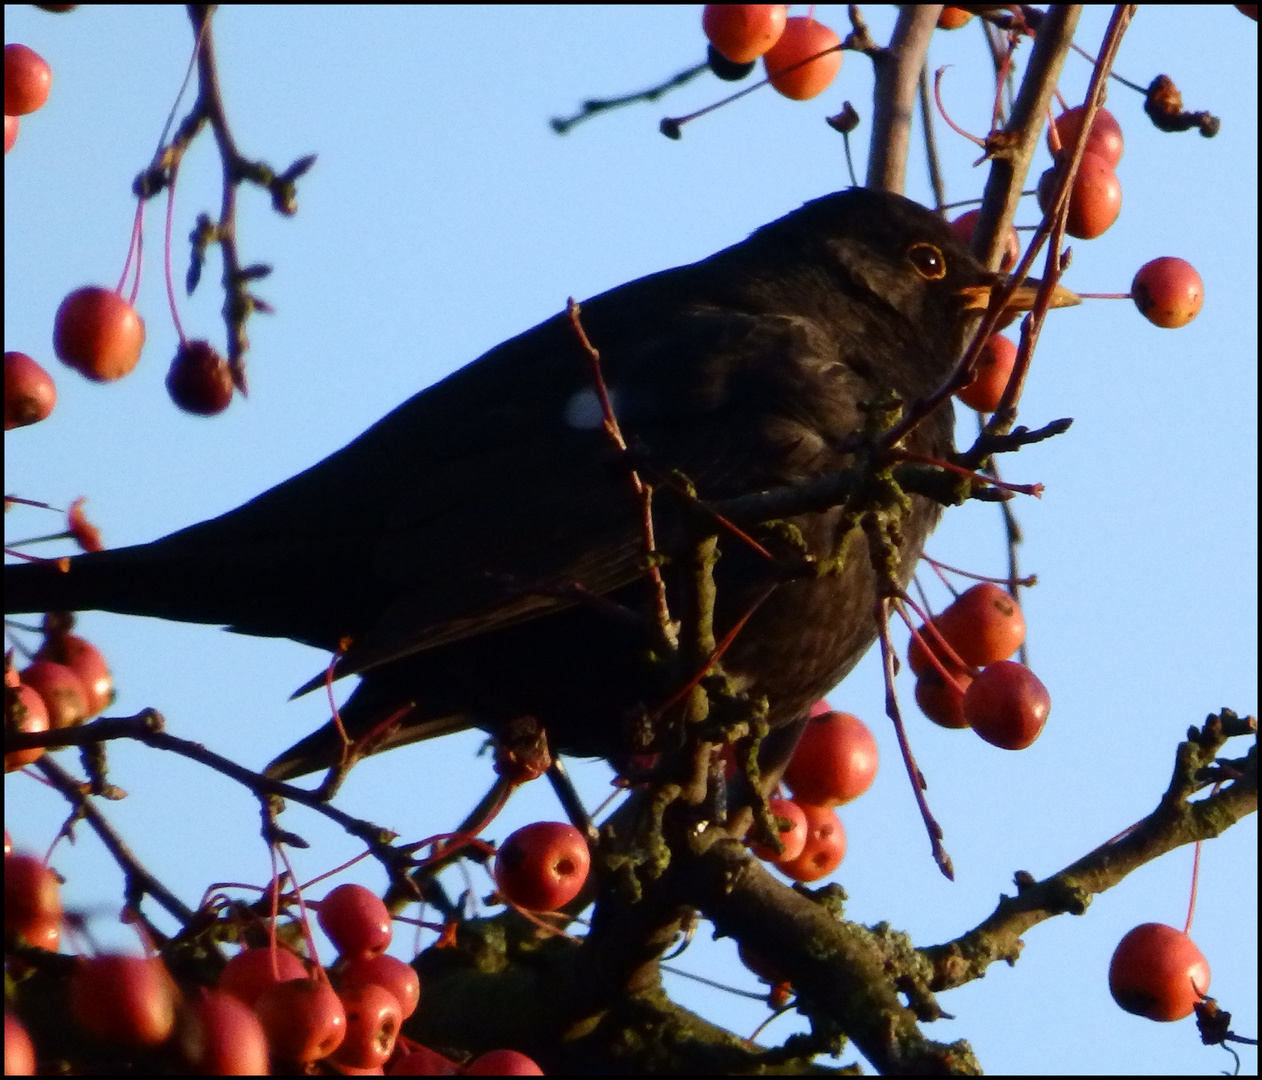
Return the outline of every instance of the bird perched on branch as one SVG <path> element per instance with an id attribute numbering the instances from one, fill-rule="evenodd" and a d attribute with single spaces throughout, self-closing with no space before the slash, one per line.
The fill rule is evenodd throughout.
<path id="1" fill-rule="evenodd" d="M 621 760 L 652 745 L 663 707 L 705 660 L 670 661 L 671 632 L 688 638 L 692 620 L 711 617 L 731 691 L 766 700 L 770 725 L 787 724 L 845 676 L 875 639 L 877 578 L 853 507 L 836 506 L 738 530 L 708 514 L 704 506 L 806 481 L 855 464 L 891 408 L 923 399 L 943 383 L 960 354 L 963 316 L 985 306 L 1001 278 L 983 268 L 937 215 L 893 193 L 854 189 L 815 200 L 708 259 L 626 283 L 519 335 L 404 403 L 343 449 L 237 509 L 150 543 L 74 557 L 65 572 L 49 562 L 5 567 L 6 612 L 95 609 L 225 626 L 239 633 L 290 638 L 339 656 L 333 675 L 362 677 L 340 715 L 359 755 L 473 726 L 495 733 L 508 723 L 534 717 L 556 751 Z M 906 583 L 942 507 L 913 494 L 894 530 L 898 584 Z M 271 763 L 272 775 L 288 778 L 338 763 L 345 745 L 331 722 Z M 910 431 L 902 445 L 917 454 L 941 459 L 952 452 L 953 411 L 947 402 Z M 719 536 L 712 603 L 700 603 L 694 555 L 707 532 Z M 1034 289 L 1026 285 L 1009 307 L 1031 307 Z"/>

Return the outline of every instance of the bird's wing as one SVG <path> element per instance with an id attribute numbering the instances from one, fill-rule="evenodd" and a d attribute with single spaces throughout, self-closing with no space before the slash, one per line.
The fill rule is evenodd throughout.
<path id="1" fill-rule="evenodd" d="M 562 314 L 511 340 L 400 406 L 341 451 L 233 511 L 132 551 L 167 579 L 154 592 L 178 598 L 148 612 L 145 600 L 112 609 L 194 621 L 217 622 L 248 634 L 288 637 L 332 650 L 347 636 L 352 642 L 337 671 L 345 675 L 573 604 L 564 591 L 573 584 L 604 595 L 644 573 L 643 514 L 629 475 L 594 409 L 593 368 L 568 319 Z M 631 437 L 640 437 L 652 462 L 687 473 L 703 496 L 716 497 L 794 478 L 803 444 L 814 454 L 816 420 L 798 420 L 777 406 L 775 386 L 751 393 L 747 380 L 833 364 L 807 321 L 714 308 L 681 310 L 680 297 L 696 297 L 689 266 L 635 282 L 587 303 L 582 325 L 602 352 L 603 374 Z M 779 456 L 792 466 L 787 474 L 772 468 Z"/>

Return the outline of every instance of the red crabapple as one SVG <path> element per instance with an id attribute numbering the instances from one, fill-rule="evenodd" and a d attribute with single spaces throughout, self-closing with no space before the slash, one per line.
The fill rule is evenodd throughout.
<path id="1" fill-rule="evenodd" d="M 774 47 L 762 57 L 771 85 L 781 94 L 794 100 L 807 100 L 820 94 L 832 83 L 841 66 L 840 38 L 834 31 L 808 16 L 795 16 L 787 20 L 784 31 Z M 827 50 L 834 50 L 806 63 L 801 62 Z"/>
<path id="2" fill-rule="evenodd" d="M 1149 262 L 1139 269 L 1133 281 L 1131 295 L 1140 311 L 1148 321 L 1161 328 L 1179 328 L 1186 325 L 1196 317 L 1202 307 L 1204 296 L 1203 282 L 1195 268 L 1185 261 L 1175 257 L 1160 257 Z"/>
<path id="3" fill-rule="evenodd" d="M 1191 1014 L 1195 1005 L 1209 992 L 1210 970 L 1206 959 L 1188 935 L 1164 924 L 1147 923 L 1136 927 L 1125 935 L 1114 952 L 1109 969 L 1109 986 L 1115 1001 L 1126 1011 L 1158 1021 L 1167 1022 L 1179 1020 Z"/>
<path id="4" fill-rule="evenodd" d="M 59 359 L 93 381 L 105 382 L 113 381 L 130 373 L 138 363 L 145 338 L 144 322 L 133 307 L 113 290 L 89 285 L 70 293 L 62 302 L 56 314 L 54 332 L 54 349 Z"/>

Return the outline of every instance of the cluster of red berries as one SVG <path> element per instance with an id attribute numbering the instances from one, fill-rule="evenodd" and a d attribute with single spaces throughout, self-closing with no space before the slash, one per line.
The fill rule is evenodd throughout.
<path id="1" fill-rule="evenodd" d="M 908 651 L 908 663 L 917 678 L 915 698 L 926 716 L 944 728 L 972 728 L 986 741 L 1003 749 L 1017 750 L 1030 746 L 1040 735 L 1050 709 L 1050 696 L 1040 680 L 1025 665 L 1009 660 L 1025 640 L 1025 622 L 1019 606 L 1009 593 L 995 584 L 984 582 L 970 588 L 914 635 Z"/>
<path id="2" fill-rule="evenodd" d="M 12 653 L 5 660 L 5 724 L 18 732 L 35 733 L 75 726 L 100 713 L 113 702 L 113 679 L 104 655 L 90 642 L 57 626 L 49 626 L 44 641 L 29 666 L 19 672 L 12 664 Z M 44 753 L 42 747 L 5 754 L 5 772 L 12 772 L 34 762 Z"/>
<path id="3" fill-rule="evenodd" d="M 97 286 L 86 286 L 69 293 L 56 313 L 53 337 L 54 350 L 59 359 L 91 381 L 110 382 L 125 376 L 137 367 L 145 340 L 144 320 L 120 291 Z M 170 398 L 183 410 L 197 415 L 215 415 L 229 406 L 235 386 L 228 363 L 207 341 L 182 341 L 166 377 Z M 52 80 L 51 68 L 44 59 L 25 45 L 11 44 L 5 46 L 5 150 L 7 154 L 17 140 L 19 117 L 38 110 L 47 100 Z M 5 431 L 44 420 L 52 411 L 57 397 L 52 378 L 29 354 L 5 352 Z"/>
<path id="4" fill-rule="evenodd" d="M 812 15 L 788 17 L 786 5 L 753 5 L 712 4 L 704 6 L 703 29 L 712 47 L 731 67 L 716 63 L 712 53 L 711 65 L 721 77 L 732 79 L 745 77 L 757 59 L 762 58 L 769 83 L 782 95 L 795 100 L 808 100 L 821 94 L 837 76 L 842 62 L 841 41 L 835 31 L 814 19 Z"/>
<path id="5" fill-rule="evenodd" d="M 1124 141 L 1120 124 L 1108 110 L 1100 108 L 1091 123 L 1078 172 L 1071 187 L 1065 231 L 1078 239 L 1093 239 L 1103 234 L 1116 221 L 1122 206 L 1122 189 L 1115 171 L 1123 155 Z M 1146 263 L 1136 274 L 1130 294 L 1143 316 L 1161 328 L 1180 328 L 1195 319 L 1203 304 L 1203 284 L 1196 270 L 1184 260 L 1164 256 Z M 1041 176 L 1037 189 L 1040 208 L 1046 213 L 1058 176 L 1058 170 L 1081 134 L 1085 105 L 1066 110 L 1051 126 L 1047 137 L 1056 163 Z"/>
<path id="6" fill-rule="evenodd" d="M 870 788 L 878 768 L 878 749 L 871 731 L 856 716 L 831 710 L 826 701 L 817 703 L 783 776 L 793 798 L 770 798 L 769 809 L 776 822 L 781 851 L 763 844 L 751 843 L 752 852 L 794 880 L 805 882 L 817 881 L 836 870 L 846 853 L 846 834 L 835 808 L 855 800 Z"/>
<path id="7" fill-rule="evenodd" d="M 227 962 L 214 989 L 200 987 L 184 995 L 159 958 L 112 954 L 78 958 L 67 987 L 70 1015 L 81 1030 L 95 1040 L 133 1048 L 168 1046 L 177 1052 L 192 1072 L 213 1075 L 266 1075 L 272 1066 L 304 1068 L 320 1060 L 338 1071 L 398 1075 L 543 1075 L 534 1061 L 516 1051 L 500 1050 L 481 1055 L 462 1068 L 433 1051 L 401 1036 L 402 1023 L 417 1010 L 420 998 L 420 981 L 413 967 L 383 952 L 393 936 L 391 920 L 383 901 L 362 885 L 337 886 L 318 905 L 318 921 L 339 952 L 338 961 L 327 970 L 277 945 L 244 949 Z M 6 836 L 5 877 L 5 931 L 51 951 L 57 949 L 62 912 L 58 879 L 40 858 L 9 853 Z M 35 1052 L 20 1020 L 6 1012 L 6 1075 L 32 1075 L 36 1069 Z"/>

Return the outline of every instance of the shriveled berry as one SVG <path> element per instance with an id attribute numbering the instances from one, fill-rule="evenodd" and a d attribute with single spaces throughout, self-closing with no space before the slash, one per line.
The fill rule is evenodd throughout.
<path id="1" fill-rule="evenodd" d="M 1140 311 L 1148 321 L 1161 328 L 1181 328 L 1194 319 L 1201 309 L 1204 298 L 1203 282 L 1195 268 L 1182 259 L 1167 256 L 1154 259 L 1140 268 L 1133 281 L 1131 295 Z"/>
<path id="2" fill-rule="evenodd" d="M 56 403 L 56 389 L 52 378 L 45 369 L 28 355 L 20 352 L 5 352 L 4 391 L 5 431 L 43 421 L 50 415 Z"/>
<path id="3" fill-rule="evenodd" d="M 964 713 L 970 725 L 986 741 L 1003 749 L 1018 750 L 1026 748 L 1037 739 L 1043 728 L 1050 710 L 1050 695 L 1039 679 L 1027 667 L 1012 661 L 1000 661 L 987 666 L 973 681 L 964 695 Z"/>
<path id="4" fill-rule="evenodd" d="M 181 343 L 167 373 L 166 386 L 172 401 L 185 412 L 203 416 L 215 415 L 225 410 L 231 402 L 234 390 L 232 375 L 228 363 L 208 341 L 199 341 Z"/>
<path id="5" fill-rule="evenodd" d="M 713 73 L 721 80 L 733 82 L 742 80 L 752 73 L 756 65 L 756 61 L 751 61 L 744 63 L 737 63 L 724 56 L 712 43 L 707 46 L 707 63 Z"/>

